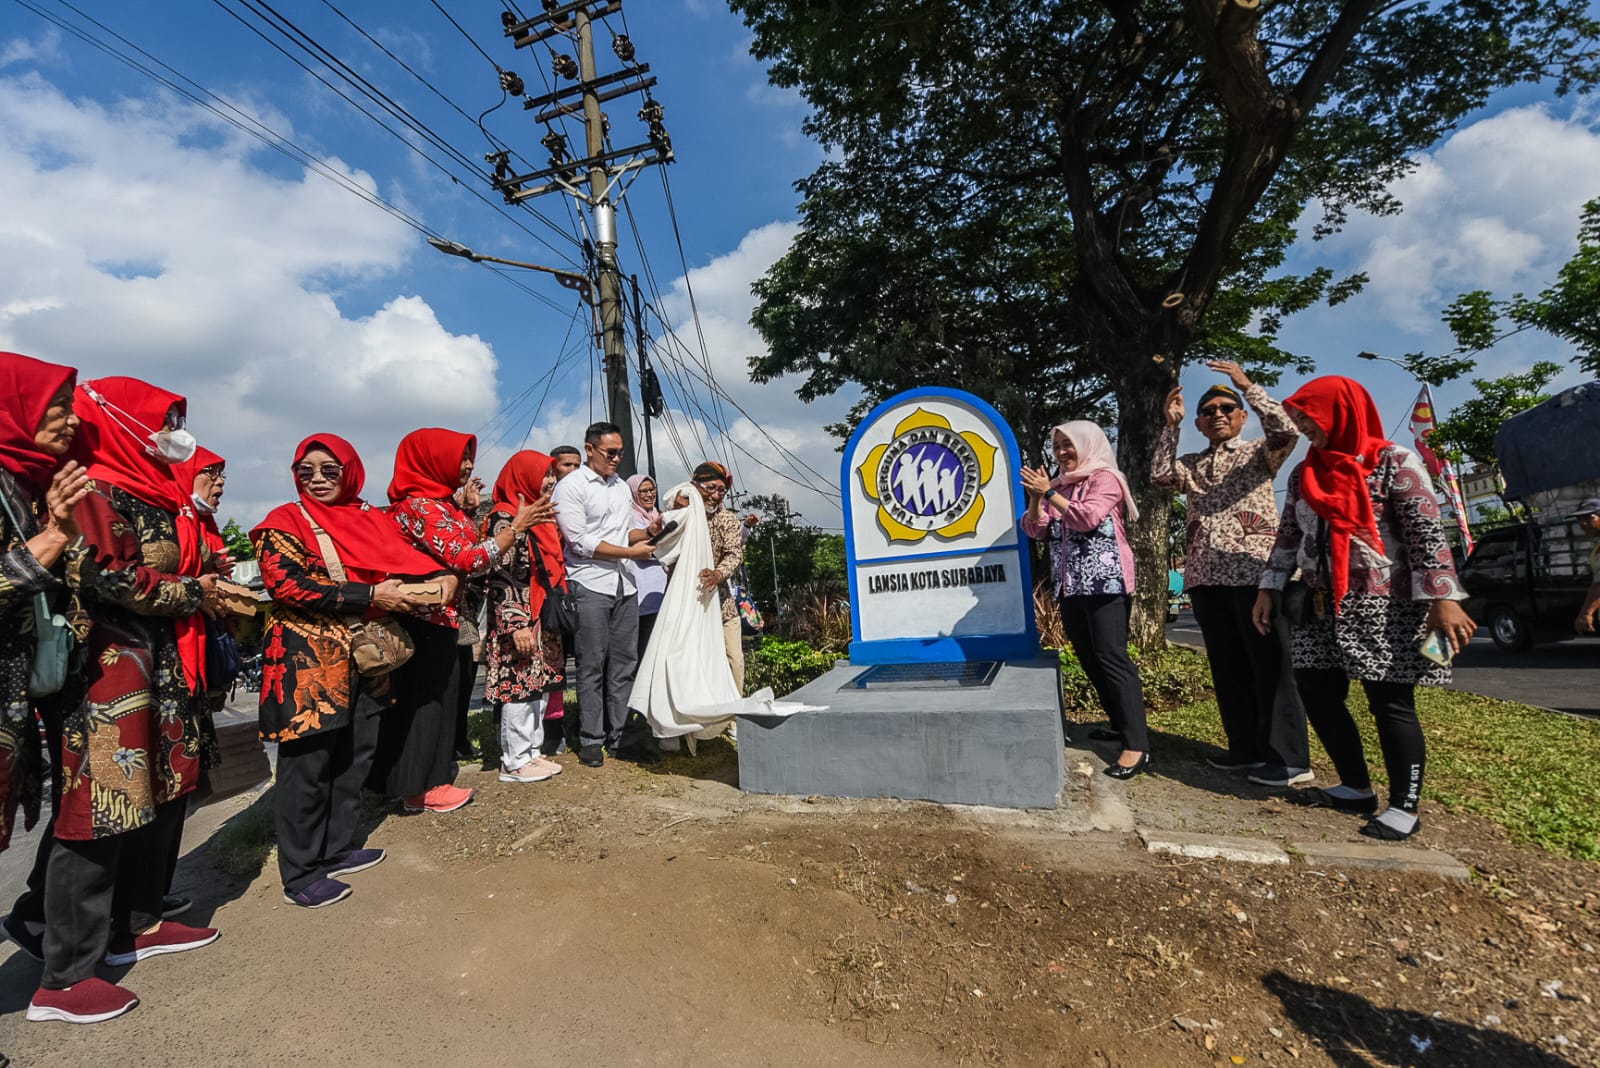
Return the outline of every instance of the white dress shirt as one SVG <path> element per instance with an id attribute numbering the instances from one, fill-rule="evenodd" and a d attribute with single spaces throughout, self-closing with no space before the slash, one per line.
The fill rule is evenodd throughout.
<path id="1" fill-rule="evenodd" d="M 627 547 L 634 500 L 627 483 L 614 475 L 604 478 L 585 464 L 557 483 L 553 495 L 557 521 L 565 541 L 565 561 L 569 579 L 592 591 L 607 595 L 635 595 L 633 562 L 629 560 L 601 560 L 594 557 L 595 548 L 603 541 L 618 547 Z"/>

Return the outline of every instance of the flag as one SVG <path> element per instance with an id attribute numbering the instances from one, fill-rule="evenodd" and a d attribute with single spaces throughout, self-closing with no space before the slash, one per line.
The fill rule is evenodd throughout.
<path id="1" fill-rule="evenodd" d="M 1415 449 L 1429 472 L 1442 485 L 1446 499 L 1455 515 L 1465 550 L 1470 554 L 1475 544 L 1469 528 L 1464 497 L 1453 465 L 1439 457 L 1427 440 L 1435 428 L 1437 421 L 1430 387 L 1425 383 L 1419 391 L 1411 412 L 1409 424 L 1414 440 Z"/>

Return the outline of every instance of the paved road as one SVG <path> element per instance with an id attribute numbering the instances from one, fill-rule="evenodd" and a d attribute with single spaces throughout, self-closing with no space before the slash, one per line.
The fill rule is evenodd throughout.
<path id="1" fill-rule="evenodd" d="M 1552 645 L 1542 645 L 1525 654 L 1506 653 L 1497 649 L 1482 629 L 1455 661 L 1454 688 L 1571 713 L 1600 717 L 1600 639 L 1580 639 Z M 1202 636 L 1191 614 L 1185 611 L 1168 629 L 1169 640 L 1195 646 L 1203 646 Z"/>

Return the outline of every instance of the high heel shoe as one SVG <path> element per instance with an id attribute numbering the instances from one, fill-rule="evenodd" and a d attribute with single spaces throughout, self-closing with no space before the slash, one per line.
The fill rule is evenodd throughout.
<path id="1" fill-rule="evenodd" d="M 1104 774 L 1112 778 L 1120 780 L 1127 780 L 1147 771 L 1150 765 L 1150 754 L 1146 751 L 1135 764 L 1129 766 L 1113 763 L 1104 769 Z"/>

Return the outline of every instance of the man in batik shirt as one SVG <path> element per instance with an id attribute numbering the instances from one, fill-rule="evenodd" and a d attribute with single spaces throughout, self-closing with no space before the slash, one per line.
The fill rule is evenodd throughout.
<path id="1" fill-rule="evenodd" d="M 1291 785 L 1311 780 L 1305 715 L 1293 679 L 1287 628 L 1281 617 L 1273 633 L 1263 636 L 1251 624 L 1251 606 L 1276 534 L 1278 512 L 1271 484 L 1297 443 L 1297 432 L 1281 407 L 1234 362 L 1214 359 L 1206 366 L 1229 377 L 1231 385 L 1215 384 L 1201 396 L 1195 425 L 1210 443 L 1203 451 L 1178 456 L 1177 447 L 1185 413 L 1181 385 L 1167 395 L 1166 420 L 1151 467 L 1154 483 L 1187 495 L 1188 512 L 1185 587 L 1205 643 L 1229 751 L 1209 760 L 1215 768 L 1247 773 L 1251 781 L 1267 785 Z M 1266 436 L 1244 441 L 1240 436 L 1248 418 L 1247 403 L 1259 416 Z"/>

